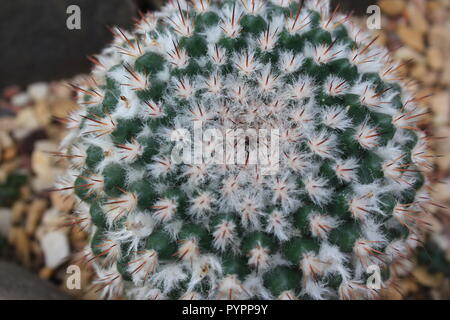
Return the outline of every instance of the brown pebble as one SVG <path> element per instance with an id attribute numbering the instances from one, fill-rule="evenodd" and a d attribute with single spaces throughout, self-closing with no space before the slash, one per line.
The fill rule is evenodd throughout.
<path id="1" fill-rule="evenodd" d="M 76 225 L 72 227 L 70 231 L 70 239 L 72 243 L 76 243 L 85 242 L 86 238 L 86 233 L 82 230 L 81 230 L 79 226 Z"/>
<path id="2" fill-rule="evenodd" d="M 444 277 L 442 273 L 431 274 L 424 268 L 426 267 L 417 267 L 412 273 L 414 277 L 421 285 L 434 288 L 438 286 L 442 281 Z"/>
<path id="3" fill-rule="evenodd" d="M 50 111 L 51 113 L 54 117 L 63 118 L 67 117 L 73 110 L 78 109 L 78 105 L 73 101 L 68 99 L 57 99 L 50 104 Z"/>
<path id="4" fill-rule="evenodd" d="M 16 253 L 16 256 L 20 263 L 27 267 L 31 267 L 31 244 L 26 231 L 22 228 L 17 228 L 14 233 L 15 233 L 14 240 L 14 245 Z"/>
<path id="5" fill-rule="evenodd" d="M 380 294 L 382 299 L 385 300 L 402 300 L 402 295 L 397 288 L 396 288 L 392 286 L 389 287 L 381 290 Z"/>
<path id="6" fill-rule="evenodd" d="M 52 276 L 54 272 L 54 270 L 50 268 L 46 267 L 43 267 L 39 272 L 39 277 L 45 280 L 49 280 Z"/>
<path id="7" fill-rule="evenodd" d="M 1 183 L 5 182 L 8 175 L 18 168 L 20 167 L 20 159 L 17 158 L 1 164 L 0 167 L 0 183 Z"/>
<path id="8" fill-rule="evenodd" d="M 21 187 L 20 190 L 21 199 L 22 199 L 26 200 L 31 198 L 32 197 L 32 193 L 31 188 L 27 185 L 25 185 Z"/>
<path id="9" fill-rule="evenodd" d="M 444 63 L 441 51 L 440 49 L 435 47 L 432 47 L 427 50 L 427 60 L 428 64 L 431 68 L 435 70 L 439 70 L 443 68 Z"/>
<path id="10" fill-rule="evenodd" d="M 35 233 L 35 231 L 48 204 L 47 200 L 40 198 L 38 198 L 33 201 L 30 206 L 28 212 L 27 219 L 25 227 L 27 234 L 31 236 Z"/>
<path id="11" fill-rule="evenodd" d="M 14 227 L 14 226 L 10 228 L 8 236 L 8 242 L 10 245 L 14 245 L 16 237 L 17 231 L 20 228 L 18 227 Z"/>
<path id="12" fill-rule="evenodd" d="M 404 11 L 405 7 L 405 1 L 403 0 L 379 0 L 378 4 L 382 10 L 384 12 L 390 16 L 397 16 L 401 14 Z"/>
<path id="13" fill-rule="evenodd" d="M 440 81 L 440 84 L 444 86 L 450 87 L 450 63 L 446 63 L 446 64 L 442 73 Z"/>
<path id="14" fill-rule="evenodd" d="M 425 48 L 423 35 L 415 30 L 405 25 L 399 25 L 397 29 L 397 31 L 398 35 L 403 43 L 408 46 L 418 51 L 422 52 Z"/>
<path id="15" fill-rule="evenodd" d="M 427 69 L 425 65 L 423 64 L 416 64 L 411 70 L 411 76 L 415 79 L 419 80 L 419 81 L 423 79 L 423 78 L 427 73 Z"/>
<path id="16" fill-rule="evenodd" d="M 426 86 L 432 87 L 438 80 L 438 74 L 436 71 L 432 70 L 428 70 L 428 71 L 425 76 L 421 79 L 422 83 Z"/>
<path id="17" fill-rule="evenodd" d="M 416 31 L 422 34 L 426 33 L 429 28 L 428 22 L 427 21 L 422 11 L 416 5 L 410 4 L 407 9 L 408 19 L 412 28 Z"/>
<path id="18" fill-rule="evenodd" d="M 16 129 L 15 123 L 15 119 L 14 117 L 6 116 L 4 117 L 0 117 L 0 128 L 2 128 L 2 131 L 10 132 L 11 131 L 15 129 Z"/>
<path id="19" fill-rule="evenodd" d="M 12 207 L 12 214 L 11 223 L 14 225 L 20 224 L 21 223 L 24 216 L 25 211 L 27 208 L 27 206 L 25 202 L 23 201 L 16 201 Z"/>
<path id="20" fill-rule="evenodd" d="M 73 207 L 75 201 L 74 197 L 70 195 L 66 195 L 59 192 L 50 192 L 50 197 L 52 205 L 58 209 L 63 212 L 69 212 Z"/>
<path id="21" fill-rule="evenodd" d="M 15 146 L 12 146 L 5 148 L 2 153 L 2 161 L 7 161 L 11 160 L 16 156 L 17 152 L 17 148 Z"/>
<path id="22" fill-rule="evenodd" d="M 36 114 L 37 118 L 41 126 L 46 126 L 50 123 L 51 119 L 51 114 L 50 112 L 48 103 L 45 100 L 41 101 L 37 101 L 34 107 Z"/>
<path id="23" fill-rule="evenodd" d="M 31 242 L 31 247 L 33 254 L 37 257 L 42 255 L 43 253 L 42 249 L 38 241 L 35 240 Z"/>
<path id="24" fill-rule="evenodd" d="M 431 103 L 431 109 L 435 115 L 434 120 L 435 118 L 435 125 L 438 127 L 444 127 L 450 120 L 450 93 L 442 92 L 435 95 L 430 99 Z"/>
<path id="25" fill-rule="evenodd" d="M 432 47 L 436 47 L 449 50 L 450 44 L 450 35 L 447 28 L 444 26 L 439 25 L 435 25 L 433 26 L 432 26 L 428 33 L 428 37 L 429 45 Z"/>

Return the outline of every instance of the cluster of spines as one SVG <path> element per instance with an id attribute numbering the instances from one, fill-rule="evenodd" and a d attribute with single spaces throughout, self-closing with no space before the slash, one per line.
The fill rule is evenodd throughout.
<path id="1" fill-rule="evenodd" d="M 74 191 L 80 202 L 77 215 L 84 228 L 92 230 L 91 246 L 83 254 L 94 265 L 99 277 L 96 281 L 105 296 L 112 297 L 124 294 L 141 299 L 178 298 L 316 298 L 375 298 L 378 292 L 365 286 L 366 268 L 373 264 L 389 271 L 385 278 L 391 280 L 408 270 L 411 251 L 419 244 L 427 227 L 425 208 L 431 202 L 425 188 L 422 170 L 431 168 L 432 159 L 425 135 L 418 130 L 417 121 L 426 113 L 418 105 L 421 99 L 411 96 L 398 77 L 398 68 L 386 51 L 375 46 L 376 40 L 350 23 L 349 18 L 329 9 L 328 1 L 251 0 L 215 2 L 200 0 L 189 3 L 171 0 L 159 13 L 143 15 L 133 34 L 114 28 L 115 41 L 100 55 L 91 59 L 96 65 L 93 74 L 96 80 L 83 87 L 76 86 L 82 108 L 67 119 L 68 127 L 72 129 L 56 156 L 67 158 L 72 166 L 58 190 L 65 192 Z M 191 129 L 194 122 L 223 131 L 230 129 L 278 129 L 280 144 L 279 173 L 263 177 L 257 164 L 174 164 L 171 159 L 172 138 L 179 130 L 178 142 L 192 142 L 180 133 L 182 129 Z"/>

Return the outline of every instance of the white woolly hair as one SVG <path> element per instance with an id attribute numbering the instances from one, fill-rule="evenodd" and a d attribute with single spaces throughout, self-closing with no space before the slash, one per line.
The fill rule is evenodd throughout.
<path id="1" fill-rule="evenodd" d="M 157 12 L 143 15 L 132 33 L 113 27 L 114 39 L 110 46 L 92 59 L 96 65 L 93 71 L 94 80 L 73 87 L 78 92 L 77 101 L 81 107 L 65 120 L 69 132 L 55 156 L 67 157 L 70 164 L 67 174 L 59 179 L 55 187 L 66 196 L 84 189 L 93 202 L 100 203 L 106 219 L 104 237 L 97 245 L 103 259 L 95 259 L 90 247 L 84 252 L 85 258 L 94 259 L 94 268 L 99 278 L 93 283 L 100 287 L 102 297 L 113 298 L 125 294 L 132 299 L 166 299 L 176 290 L 182 290 L 181 299 L 296 299 L 303 293 L 315 299 L 340 298 L 375 298 L 377 293 L 361 284 L 365 270 L 369 264 L 388 265 L 398 275 L 409 271 L 412 263 L 399 252 L 414 250 L 423 239 L 427 227 L 421 221 L 423 208 L 432 202 L 429 194 L 421 189 L 412 204 L 397 203 L 392 214 L 385 212 L 384 195 L 389 194 L 399 201 L 415 185 L 417 171 L 432 170 L 432 155 L 428 147 L 429 138 L 419 130 L 419 119 L 426 114 L 419 101 L 399 79 L 398 70 L 401 66 L 383 49 L 377 47 L 372 36 L 349 21 L 349 17 L 330 11 L 329 0 L 307 0 L 303 3 L 291 0 L 246 0 L 231 2 L 170 0 Z M 250 274 L 244 278 L 224 273 L 222 254 L 245 255 L 241 246 L 250 232 L 262 232 L 279 246 L 299 237 L 313 237 L 320 245 L 318 252 L 306 252 L 295 265 L 285 260 L 282 249 L 270 250 L 260 242 L 248 250 L 245 257 Z M 329 234 L 337 231 L 348 221 L 335 215 L 329 208 L 345 187 L 349 219 L 358 224 L 361 232 L 350 253 L 344 254 Z M 301 291 L 287 290 L 275 296 L 264 284 L 264 276 L 279 265 L 302 270 Z M 330 74 L 321 78 L 304 73 L 305 61 L 316 69 L 344 58 L 359 71 L 356 79 L 350 82 L 344 75 Z M 302 36 L 314 27 L 313 12 L 320 14 L 319 27 L 333 35 L 330 43 L 306 42 L 302 51 L 286 47 L 280 42 Z M 178 246 L 173 259 L 160 259 L 156 250 L 145 248 L 145 241 L 155 230 L 162 231 Z M 218 156 L 209 162 L 178 163 L 172 153 L 175 144 L 191 152 L 191 143 L 203 141 L 202 155 Z M 125 169 L 124 184 L 118 196 L 110 197 L 105 189 L 109 181 L 101 173 L 111 164 L 119 164 Z M 383 177 L 368 183 L 358 173 L 365 168 L 365 154 L 381 157 Z M 77 195 L 78 205 L 75 213 L 84 228 L 92 234 L 98 230 L 89 214 L 90 204 Z M 140 180 L 148 183 L 157 195 L 153 204 L 147 208 L 140 208 L 140 191 L 126 191 Z M 183 229 L 191 223 L 204 227 L 211 237 L 211 251 L 204 250 L 201 240 L 195 236 L 182 239 Z M 133 138 L 118 143 L 115 134 L 124 121 L 135 119 L 150 124 L 134 128 Z M 308 236 L 295 226 L 293 215 L 307 205 L 318 207 L 307 219 Z M 160 55 L 163 62 L 147 74 L 138 67 L 137 60 L 149 53 Z M 384 82 L 401 85 L 401 108 L 397 106 L 399 91 L 393 87 L 380 92 L 376 84 L 365 77 L 365 73 L 377 73 Z M 246 32 L 241 20 L 250 15 L 262 19 L 267 27 L 254 34 Z M 403 226 L 411 230 L 407 240 L 388 241 L 386 229 Z M 219 18 L 217 25 L 204 27 L 199 34 L 196 15 L 215 13 Z M 384 127 L 376 122 L 377 116 L 390 117 L 395 132 L 388 142 L 383 141 Z M 99 147 L 103 157 L 91 168 L 85 168 L 89 147 Z M 199 56 L 186 43 L 194 34 L 202 39 L 204 53 Z M 347 154 L 342 137 L 348 133 L 362 153 Z M 124 257 L 130 258 L 127 268 L 133 281 L 125 281 L 116 264 Z M 158 150 L 142 164 L 141 160 L 147 151 L 143 139 L 159 144 Z M 198 126 L 223 138 L 197 137 L 190 134 Z M 351 46 L 333 32 L 342 24 L 353 42 Z M 338 291 L 328 288 L 328 278 L 337 275 L 343 279 Z M 343 105 L 348 95 L 357 95 L 361 106 Z M 160 96 L 153 97 L 150 88 L 163 83 L 167 85 Z M 108 110 L 104 101 L 107 96 L 118 103 Z M 335 177 L 320 171 L 326 161 Z M 234 50 L 222 45 L 229 40 L 240 45 Z M 117 84 L 115 90 L 108 90 L 106 78 Z M 277 145 L 278 149 L 257 153 L 263 147 Z M 172 189 L 183 192 L 183 197 L 169 196 Z M 363 112 L 367 115 L 356 121 L 353 112 Z M 421 212 L 409 219 L 404 210 Z M 87 181 L 84 185 L 75 185 L 78 176 Z M 184 159 L 199 160 L 186 151 Z M 231 131 L 241 133 L 231 138 L 226 134 Z M 340 102 L 328 103 L 323 95 Z M 295 2 L 298 12 L 285 13 L 293 8 Z M 220 159 L 222 143 L 226 152 Z M 201 75 L 190 71 L 199 67 Z M 170 123 L 164 121 L 174 114 Z M 266 160 L 264 165 L 255 160 Z M 269 133 L 264 139 L 261 132 Z"/>

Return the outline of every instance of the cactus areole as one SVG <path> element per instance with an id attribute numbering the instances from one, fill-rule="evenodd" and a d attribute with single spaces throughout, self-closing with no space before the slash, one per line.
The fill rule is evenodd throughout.
<path id="1" fill-rule="evenodd" d="M 427 146 L 427 136 L 418 129 L 418 120 L 427 112 L 419 106 L 420 99 L 411 94 L 398 73 L 401 66 L 392 60 L 387 50 L 376 45 L 376 38 L 361 30 L 346 16 L 330 9 L 329 1 L 249 0 L 236 1 L 179 0 L 168 2 L 160 11 L 143 15 L 132 33 L 114 28 L 115 39 L 110 46 L 94 59 L 93 81 L 74 86 L 80 107 L 66 121 L 70 130 L 61 147 L 61 154 L 71 163 L 67 173 L 58 183 L 58 191 L 75 194 L 79 204 L 74 213 L 78 222 L 90 235 L 90 245 L 82 252 L 96 270 L 95 282 L 105 298 L 123 297 L 131 299 L 369 299 L 378 297 L 379 290 L 411 268 L 410 256 L 423 238 L 426 228 L 425 208 L 431 201 L 425 188 L 432 157 Z M 199 142 L 202 146 L 201 156 L 191 161 L 174 161 L 174 147 L 194 148 Z M 260 145 L 270 145 L 267 163 L 249 160 L 255 138 Z M 243 161 L 236 161 L 226 147 L 243 146 Z M 381 283 L 369 287 L 367 279 L 379 269 Z M 205 161 L 202 155 L 208 153 L 225 157 L 220 161 Z M 245 132 L 230 142 L 227 132 Z M 203 135 L 194 136 L 194 126 L 201 126 Z"/>

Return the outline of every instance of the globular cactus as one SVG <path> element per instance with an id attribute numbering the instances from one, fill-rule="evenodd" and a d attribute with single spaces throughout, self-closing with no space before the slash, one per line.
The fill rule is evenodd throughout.
<path id="1" fill-rule="evenodd" d="M 119 296 L 134 299 L 368 299 L 378 297 L 378 288 L 367 286 L 368 268 L 379 268 L 385 285 L 410 269 L 412 252 L 420 244 L 427 228 L 426 207 L 431 201 L 426 189 L 426 172 L 433 162 L 427 146 L 428 137 L 418 129 L 418 120 L 427 112 L 419 106 L 421 98 L 411 94 L 398 73 L 401 65 L 393 62 L 387 50 L 376 46 L 373 37 L 353 24 L 348 17 L 330 9 L 329 1 L 247 0 L 238 1 L 178 0 L 167 3 L 160 12 L 144 15 L 132 33 L 114 28 L 114 43 L 94 59 L 93 80 L 87 85 L 75 86 L 81 108 L 67 119 L 70 132 L 62 144 L 61 155 L 71 161 L 70 171 L 59 181 L 58 190 L 75 194 L 79 201 L 74 220 L 91 233 L 90 246 L 85 249 L 86 258 L 93 264 L 98 276 L 94 282 L 108 299 Z M 174 147 L 202 142 L 206 150 L 218 154 L 214 141 L 180 133 L 191 132 L 196 124 L 222 133 L 239 129 L 265 130 L 277 133 L 269 139 L 278 143 L 277 168 L 267 173 L 258 162 L 175 162 L 173 155 Z M 244 147 L 244 159 L 249 160 L 251 137 L 246 136 L 239 141 Z"/>

